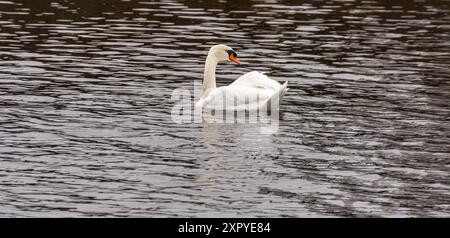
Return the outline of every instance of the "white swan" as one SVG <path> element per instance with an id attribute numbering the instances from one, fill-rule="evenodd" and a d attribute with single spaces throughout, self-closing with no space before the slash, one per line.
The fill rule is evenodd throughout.
<path id="1" fill-rule="evenodd" d="M 202 96 L 196 104 L 196 107 L 227 110 L 255 110 L 264 106 L 271 102 L 275 102 L 279 103 L 287 90 L 287 81 L 282 85 L 266 76 L 262 73 L 254 71 L 244 74 L 228 86 L 221 87 L 217 88 L 215 74 L 217 64 L 221 61 L 230 61 L 240 64 L 235 51 L 226 45 L 220 44 L 212 47 L 209 52 L 206 60 L 204 72 Z"/>

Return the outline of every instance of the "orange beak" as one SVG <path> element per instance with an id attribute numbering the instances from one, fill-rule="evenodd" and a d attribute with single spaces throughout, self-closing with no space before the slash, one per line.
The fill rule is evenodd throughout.
<path id="1" fill-rule="evenodd" d="M 240 62 L 237 58 L 236 59 L 232 53 L 229 57 L 229 59 L 239 65 L 240 65 Z"/>

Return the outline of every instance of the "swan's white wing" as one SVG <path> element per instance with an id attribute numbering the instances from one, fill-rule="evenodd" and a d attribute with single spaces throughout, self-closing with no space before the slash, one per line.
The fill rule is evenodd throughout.
<path id="1" fill-rule="evenodd" d="M 256 71 L 252 71 L 243 75 L 233 82 L 230 86 L 236 86 L 251 87 L 261 89 L 270 90 L 274 92 L 280 88 L 282 86 L 276 81 L 271 79 L 267 76 L 262 73 Z"/>
<path id="2" fill-rule="evenodd" d="M 206 97 L 202 97 L 195 106 L 209 109 L 224 110 L 255 110 L 263 106 L 271 99 L 279 101 L 287 90 L 287 81 L 282 85 L 263 74 L 256 71 L 252 71 L 240 77 L 231 84 L 229 86 L 217 88 L 210 92 Z"/>
<path id="3" fill-rule="evenodd" d="M 273 91 L 265 89 L 252 87 L 248 87 L 240 85 L 239 86 L 233 85 L 218 88 L 210 92 L 210 94 L 202 101 L 202 105 L 196 104 L 209 109 L 224 110 L 255 110 L 268 100 L 273 95 Z"/>

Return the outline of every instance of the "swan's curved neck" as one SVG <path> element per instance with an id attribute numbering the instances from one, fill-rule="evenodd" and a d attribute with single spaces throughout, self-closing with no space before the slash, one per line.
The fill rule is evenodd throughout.
<path id="1" fill-rule="evenodd" d="M 208 54 L 205 65 L 203 83 L 203 96 L 205 96 L 212 90 L 216 88 L 216 79 L 215 75 L 216 67 L 218 62 L 217 59 L 210 54 Z"/>

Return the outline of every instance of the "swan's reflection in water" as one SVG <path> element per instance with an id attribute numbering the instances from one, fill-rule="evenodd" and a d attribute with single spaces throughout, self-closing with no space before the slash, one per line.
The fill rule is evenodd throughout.
<path id="1" fill-rule="evenodd" d="M 256 151 L 264 152 L 265 148 L 273 148 L 273 135 L 277 133 L 279 128 L 279 124 L 277 120 L 272 120 L 269 118 L 260 119 L 263 121 L 239 122 L 222 121 L 219 117 L 212 116 L 203 117 L 203 136 L 205 144 L 216 149 L 219 149 L 223 146 L 224 149 L 229 149 L 228 145 L 235 145 L 240 148 L 252 148 Z M 224 144 L 228 144 L 226 147 Z"/>
<path id="2" fill-rule="evenodd" d="M 238 118 L 234 117 L 224 121 L 221 117 L 221 115 L 207 115 L 205 114 L 203 118 L 203 141 L 210 151 L 216 155 L 215 158 L 224 158 L 224 160 L 229 160 L 230 157 L 240 157 L 240 160 L 250 159 L 254 159 L 260 155 L 265 155 L 274 153 L 275 144 L 274 143 L 274 135 L 277 133 L 279 124 L 276 120 L 273 121 L 266 117 L 255 117 L 247 118 L 247 122 L 239 122 Z M 222 161 L 219 163 L 227 163 L 228 161 Z M 237 164 L 245 163 L 246 162 L 240 161 Z"/>
<path id="3" fill-rule="evenodd" d="M 275 144 L 275 136 L 278 130 L 278 125 L 274 125 L 269 123 L 220 123 L 208 121 L 202 123 L 203 130 L 202 132 L 204 145 L 210 153 L 211 157 L 207 159 L 198 157 L 202 172 L 196 178 L 196 183 L 202 184 L 202 191 L 212 197 L 215 197 L 215 203 L 224 203 L 220 206 L 228 208 L 229 215 L 238 216 L 240 213 L 245 214 L 244 210 L 250 211 L 254 211 L 262 216 L 266 213 L 271 213 L 273 210 L 280 209 L 280 206 L 272 204 L 264 195 L 258 195 L 261 187 L 270 187 L 278 178 L 273 178 L 269 177 L 262 171 L 276 167 L 275 162 L 272 158 L 279 152 Z M 209 213 L 203 215 L 210 216 L 227 216 L 223 209 L 219 214 Z M 245 209 L 239 205 L 247 204 Z M 298 206 L 295 209 L 299 210 Z M 264 131 L 267 133 L 260 133 Z"/>

